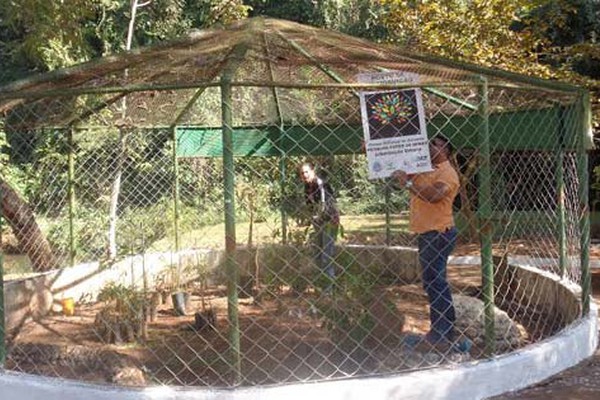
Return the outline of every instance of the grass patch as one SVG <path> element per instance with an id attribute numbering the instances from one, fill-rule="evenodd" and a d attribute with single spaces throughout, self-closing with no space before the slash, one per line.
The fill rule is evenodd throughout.
<path id="1" fill-rule="evenodd" d="M 32 272 L 31 265 L 28 255 L 16 255 L 12 254 L 6 255 L 5 253 L 2 257 L 2 265 L 4 272 L 4 277 L 7 279 L 12 278 L 12 276 L 21 276 Z"/>
<path id="2" fill-rule="evenodd" d="M 375 244 L 385 244 L 385 215 L 345 215 L 340 219 L 344 230 L 344 237 L 338 239 L 338 243 Z M 224 248 L 225 242 L 225 233 L 224 224 L 221 223 L 182 233 L 179 239 L 180 249 L 195 248 Z M 263 245 L 281 242 L 281 223 L 277 220 L 254 223 L 252 234 L 252 246 Z M 5 274 L 25 274 L 31 272 L 30 259 L 25 255 L 3 254 L 3 265 Z M 394 235 L 405 235 L 408 230 L 408 217 L 404 215 L 394 215 L 391 219 L 390 227 Z M 163 252 L 174 251 L 174 237 L 159 239 L 150 245 L 146 252 Z M 237 244 L 246 245 L 250 234 L 248 222 L 241 222 L 236 224 L 236 234 Z M 291 221 L 288 230 L 301 229 Z"/>
<path id="3" fill-rule="evenodd" d="M 386 228 L 384 215 L 346 215 L 341 217 L 341 222 L 346 237 L 338 239 L 340 243 L 385 244 L 385 234 Z M 182 233 L 179 239 L 180 249 L 191 248 L 224 248 L 225 234 L 224 224 L 222 223 Z M 252 246 L 263 245 L 281 242 L 281 221 L 273 220 L 254 224 L 252 234 Z M 393 215 L 391 221 L 390 228 L 395 233 L 408 233 L 408 217 L 404 215 Z M 248 244 L 249 232 L 249 222 L 236 223 L 236 239 L 238 244 L 244 245 Z M 174 238 L 164 238 L 154 243 L 149 247 L 148 251 L 174 251 Z M 288 230 L 303 229 L 293 223 L 289 223 Z"/>

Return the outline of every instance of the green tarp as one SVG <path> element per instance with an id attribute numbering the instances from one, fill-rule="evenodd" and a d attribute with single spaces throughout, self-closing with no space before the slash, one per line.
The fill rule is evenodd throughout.
<path id="1" fill-rule="evenodd" d="M 234 155 L 239 156 L 280 156 L 348 154 L 361 152 L 361 144 L 363 133 L 361 125 L 340 124 L 335 126 L 329 125 L 307 126 L 290 126 L 242 127 L 233 129 Z M 541 110 L 492 114 L 489 121 L 491 150 L 552 151 L 561 148 L 574 151 L 578 134 L 576 112 L 557 108 Z M 222 151 L 221 128 L 207 128 L 184 126 L 177 128 L 177 152 L 179 157 L 221 157 Z M 427 121 L 427 131 L 430 136 L 439 132 L 445 134 L 457 149 L 477 148 L 478 130 L 481 125 L 481 119 L 476 113 L 468 116 L 439 116 Z"/>

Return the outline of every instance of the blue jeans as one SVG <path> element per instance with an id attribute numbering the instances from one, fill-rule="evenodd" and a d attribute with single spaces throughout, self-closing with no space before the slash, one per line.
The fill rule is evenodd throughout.
<path id="1" fill-rule="evenodd" d="M 337 234 L 337 226 L 329 223 L 328 225 L 320 226 L 315 225 L 315 241 L 316 251 L 315 260 L 317 265 L 320 269 L 332 282 L 335 277 L 334 257 L 335 251 L 335 242 Z"/>
<path id="2" fill-rule="evenodd" d="M 455 312 L 450 287 L 447 280 L 447 274 L 446 270 L 448 258 L 456 243 L 457 233 L 457 229 L 453 227 L 444 232 L 431 231 L 418 235 L 418 247 L 419 259 L 422 269 L 422 276 L 423 286 L 429 298 L 431 327 L 430 334 L 435 338 L 444 339 L 452 339 L 454 334 Z"/>

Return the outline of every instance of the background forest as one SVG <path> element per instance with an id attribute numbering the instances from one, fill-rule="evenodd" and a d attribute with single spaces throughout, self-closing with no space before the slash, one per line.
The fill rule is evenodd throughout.
<path id="1" fill-rule="evenodd" d="M 585 86 L 593 92 L 595 112 L 595 130 L 599 129 L 600 51 L 600 3 L 594 0 L 440 0 L 425 1 L 405 0 L 207 0 L 77 0 L 54 2 L 39 0 L 11 0 L 0 3 L 0 83 L 6 83 L 25 76 L 67 66 L 123 51 L 128 47 L 133 48 L 157 43 L 186 34 L 191 30 L 223 25 L 239 19 L 260 15 L 291 20 L 377 41 L 407 46 L 414 50 L 477 64 L 550 79 L 558 79 Z"/>
<path id="2" fill-rule="evenodd" d="M 236 20 L 260 15 L 291 20 L 381 42 L 410 47 L 411 50 L 544 78 L 562 80 L 586 87 L 591 91 L 594 137 L 600 136 L 600 2 L 593 0 L 435 0 L 429 1 L 407 0 L 75 0 L 64 1 L 30 0 L 7 0 L 0 3 L 0 86 L 29 75 L 45 72 L 134 48 L 163 42 L 188 33 L 192 30 L 224 25 Z M 0 125 L 0 183 L 6 183 L 27 201 L 43 205 L 44 214 L 52 218 L 61 209 L 66 177 L 51 175 L 57 162 L 66 163 L 55 135 L 47 135 L 46 140 L 34 143 L 35 166 L 8 156 L 9 150 L 28 138 L 8 137 Z M 142 164 L 128 172 L 124 182 L 121 220 L 127 220 L 127 207 L 144 207 L 154 232 L 146 240 L 159 240 L 171 227 L 167 220 L 159 217 L 165 208 L 160 193 L 168 194 L 171 170 L 157 171 Z M 338 171 L 357 171 L 353 177 L 331 176 L 339 182 L 352 182 L 351 186 L 336 185 L 348 202 L 342 205 L 346 212 L 367 213 L 382 212 L 382 196 L 372 192 L 381 189 L 369 184 L 360 168 L 353 168 L 354 158 L 340 160 L 348 165 Z M 251 176 L 243 176 L 243 170 L 263 171 L 256 176 L 272 177 L 271 164 L 260 160 L 245 160 L 251 167 L 239 166 L 239 195 L 260 200 L 252 208 L 258 219 L 282 202 L 266 180 L 263 185 L 253 185 Z M 220 217 L 220 193 L 205 186 L 207 192 L 200 205 L 198 198 L 185 199 L 184 213 L 197 214 L 188 219 L 209 224 Z M 101 169 L 114 157 L 117 135 L 114 140 L 99 144 L 82 136 L 82 162 L 94 162 Z M 168 159 L 167 132 L 157 132 L 154 136 L 131 145 L 132 156 L 142 159 L 144 148 L 160 149 L 151 157 Z M 594 211 L 600 205 L 600 156 L 591 154 L 591 206 Z M 196 163 L 182 163 L 182 186 L 197 187 L 202 178 Z M 146 196 L 135 193 L 127 194 L 127 178 L 153 182 Z M 83 197 L 80 212 L 99 225 L 107 225 L 106 216 L 91 207 L 86 209 Z M 104 239 L 81 237 L 80 246 L 87 247 L 83 253 L 100 252 Z M 68 244 L 60 242 L 64 227 L 57 226 L 47 229 L 53 248 L 64 249 Z M 124 224 L 122 229 L 134 229 L 144 220 Z M 88 193 L 90 204 L 102 197 L 101 193 Z M 210 170 L 218 175 L 220 164 L 211 160 Z M 153 200 L 148 204 L 138 204 L 140 198 Z M 57 190 L 47 190 L 52 184 Z M 126 243 L 128 249 L 136 244 Z"/>

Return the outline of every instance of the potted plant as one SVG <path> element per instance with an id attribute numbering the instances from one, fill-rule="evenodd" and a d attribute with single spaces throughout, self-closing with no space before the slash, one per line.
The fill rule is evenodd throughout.
<path id="1" fill-rule="evenodd" d="M 172 305 L 176 315 L 181 316 L 186 315 L 190 297 L 189 293 L 186 289 L 182 284 L 182 269 L 179 261 L 178 264 L 174 264 L 169 267 L 171 275 L 172 289 L 171 293 L 171 297 Z"/>
<path id="2" fill-rule="evenodd" d="M 198 255 L 196 255 L 196 272 L 198 276 L 201 302 L 201 311 L 195 312 L 194 328 L 199 331 L 208 328 L 215 329 L 216 323 L 216 315 L 212 307 L 212 304 L 206 298 L 207 283 L 208 277 L 207 264 L 199 261 Z"/>
<path id="3" fill-rule="evenodd" d="M 134 342 L 139 339 L 145 339 L 146 323 L 144 316 L 145 299 L 141 292 L 135 289 L 119 283 L 108 282 L 101 290 L 98 296 L 98 300 L 106 304 L 96 315 L 95 322 L 96 331 L 103 340 L 108 343 Z"/>

